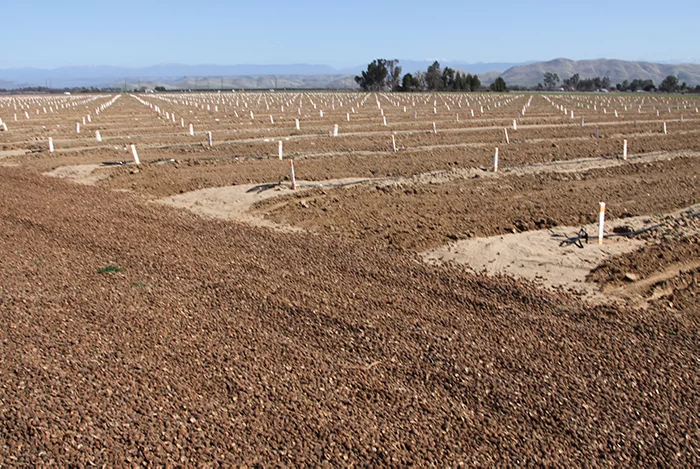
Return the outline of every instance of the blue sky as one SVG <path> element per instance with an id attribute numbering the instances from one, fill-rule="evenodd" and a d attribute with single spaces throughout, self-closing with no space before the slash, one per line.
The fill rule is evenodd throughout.
<path id="1" fill-rule="evenodd" d="M 505 0 L 490 2 L 444 1 L 383 1 L 347 0 L 343 2 L 307 0 L 287 1 L 270 0 L 244 1 L 172 0 L 168 1 L 0 0 L 0 38 L 3 46 L 0 56 L 0 68 L 31 67 L 49 68 L 78 65 L 144 66 L 167 63 L 198 64 L 275 64 L 308 63 L 344 67 L 367 63 L 375 58 L 463 60 L 469 62 L 516 62 L 564 57 L 574 59 L 614 58 L 632 60 L 700 60 L 700 1 L 650 2 L 574 2 L 587 7 L 576 7 L 566 2 L 532 2 Z"/>

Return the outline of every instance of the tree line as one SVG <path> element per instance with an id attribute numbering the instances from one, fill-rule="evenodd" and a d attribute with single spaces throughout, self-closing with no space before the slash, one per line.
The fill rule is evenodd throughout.
<path id="1" fill-rule="evenodd" d="M 586 79 L 581 79 L 578 73 L 562 81 L 563 88 L 572 91 L 593 91 L 601 89 L 607 90 L 614 89 L 620 91 L 646 91 L 648 92 L 657 90 L 668 93 L 689 91 L 691 92 L 700 93 L 700 84 L 693 89 L 689 87 L 685 82 L 679 84 L 679 79 L 672 75 L 667 76 L 659 85 L 657 89 L 652 80 L 648 79 L 647 80 L 635 79 L 630 82 L 626 79 L 621 83 L 616 84 L 613 88 L 609 77 L 597 77 Z M 543 74 L 543 83 L 538 83 L 538 89 L 552 89 L 561 81 L 557 73 L 547 72 Z"/>
<path id="2" fill-rule="evenodd" d="M 397 60 L 377 59 L 368 64 L 367 69 L 355 78 L 356 83 L 365 91 L 391 91 L 404 92 L 427 91 L 478 91 L 482 89 L 482 85 L 478 75 L 474 75 L 447 67 L 443 69 L 438 61 L 429 66 L 425 72 L 407 73 L 402 76 L 402 68 Z M 491 85 L 490 90 L 499 92 L 508 91 L 505 81 L 500 77 Z"/>
<path id="3" fill-rule="evenodd" d="M 424 71 L 402 74 L 402 68 L 398 59 L 375 59 L 354 80 L 364 91 L 388 91 L 405 92 L 428 91 L 479 91 L 484 89 L 478 76 L 456 70 L 449 67 L 442 68 L 437 60 Z M 630 82 L 626 80 L 613 86 L 609 77 L 581 78 L 578 73 L 562 81 L 557 73 L 547 72 L 543 76 L 543 82 L 537 84 L 537 89 L 555 89 L 561 81 L 563 88 L 570 91 L 593 91 L 598 90 L 641 91 L 684 92 L 700 93 L 700 84 L 693 89 L 684 82 L 679 84 L 679 79 L 672 75 L 667 76 L 657 87 L 652 80 L 635 79 Z M 509 91 L 503 77 L 499 77 L 488 87 L 490 91 L 501 92 Z"/>

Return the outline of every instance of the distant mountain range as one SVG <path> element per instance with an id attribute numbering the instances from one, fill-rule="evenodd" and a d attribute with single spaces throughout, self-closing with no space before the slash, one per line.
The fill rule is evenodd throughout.
<path id="1" fill-rule="evenodd" d="M 700 64 L 664 64 L 636 61 L 637 62 L 605 59 L 575 61 L 567 59 L 557 59 L 546 62 L 541 62 L 511 67 L 501 75 L 507 84 L 523 86 L 535 86 L 543 81 L 544 72 L 557 73 L 562 81 L 577 73 L 583 78 L 609 77 L 613 84 L 621 83 L 625 80 L 631 81 L 635 79 L 652 80 L 657 86 L 667 75 L 673 75 L 679 78 L 679 82 L 685 82 L 690 86 L 700 85 Z"/>
<path id="2" fill-rule="evenodd" d="M 50 86 L 54 88 L 91 87 L 125 87 L 132 89 L 138 86 L 195 89 L 241 88 L 250 89 L 287 88 L 327 88 L 356 89 L 353 77 L 366 68 L 366 64 L 339 70 L 326 65 L 302 64 L 277 65 L 199 65 L 165 64 L 138 68 L 104 66 L 84 67 L 65 67 L 53 69 L 24 68 L 0 70 L 0 88 L 11 89 L 30 86 Z M 608 76 L 613 84 L 620 83 L 624 80 L 651 79 L 657 85 L 668 75 L 674 75 L 690 86 L 700 85 L 700 64 L 667 64 L 603 59 L 577 61 L 558 59 L 546 62 L 506 63 L 473 63 L 437 59 L 443 68 L 448 67 L 479 75 L 483 84 L 489 84 L 501 75 L 509 86 L 534 86 L 543 81 L 544 72 L 557 73 L 562 81 L 576 73 L 582 78 L 588 78 Z M 424 71 L 433 63 L 433 59 L 420 61 L 408 60 L 399 61 L 404 73 Z"/>

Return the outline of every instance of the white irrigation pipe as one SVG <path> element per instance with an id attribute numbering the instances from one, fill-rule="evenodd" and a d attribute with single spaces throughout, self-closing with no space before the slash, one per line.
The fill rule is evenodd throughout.
<path id="1" fill-rule="evenodd" d="M 600 202 L 599 219 L 598 240 L 598 244 L 603 244 L 604 232 L 605 213 L 606 207 L 606 203 L 604 202 Z"/>
<path id="2" fill-rule="evenodd" d="M 294 164 L 293 160 L 290 160 L 290 170 L 291 184 L 291 188 L 292 190 L 296 190 L 296 181 L 295 177 Z"/>
<path id="3" fill-rule="evenodd" d="M 135 164 L 140 165 L 140 160 L 136 149 L 136 145 L 135 144 L 131 144 L 130 146 L 132 155 L 134 159 Z"/>

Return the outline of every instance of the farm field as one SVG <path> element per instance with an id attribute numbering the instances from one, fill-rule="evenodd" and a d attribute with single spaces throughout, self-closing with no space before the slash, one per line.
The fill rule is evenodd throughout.
<path id="1" fill-rule="evenodd" d="M 585 94 L 227 92 L 52 96 L 0 96 L 0 462 L 0 466 L 161 464 L 174 465 L 572 465 L 700 465 L 699 319 L 700 247 L 700 98 L 696 96 Z M 606 203 L 605 241 L 596 240 L 600 201 Z M 580 247 L 568 242 L 583 226 L 591 239 Z M 293 163 L 296 189 L 291 188 L 290 159 Z"/>

